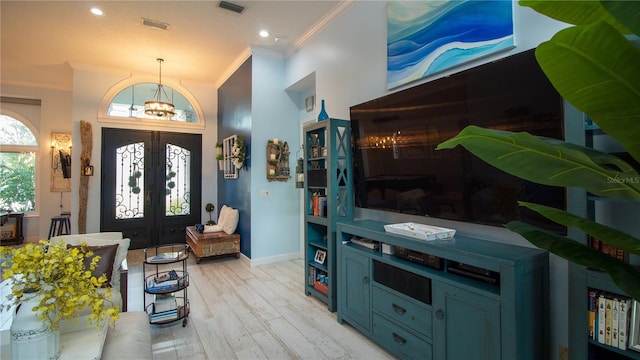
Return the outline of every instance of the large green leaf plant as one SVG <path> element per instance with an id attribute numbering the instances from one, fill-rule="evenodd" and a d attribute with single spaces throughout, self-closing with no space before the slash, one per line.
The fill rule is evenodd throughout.
<path id="1" fill-rule="evenodd" d="M 640 161 L 640 49 L 636 45 L 640 29 L 640 1 L 520 1 L 519 5 L 529 7 L 544 15 L 573 25 L 558 32 L 549 40 L 540 44 L 535 51 L 537 61 L 552 84 L 565 99 L 595 122 L 603 132 L 618 141 L 635 160 Z M 449 149 L 460 145 L 484 161 L 506 172 L 524 179 L 546 185 L 582 188 L 594 195 L 607 198 L 640 201 L 640 174 L 630 165 L 618 157 L 589 148 L 556 140 L 533 136 L 527 133 L 514 133 L 468 126 L 456 136 L 440 144 L 436 149 Z M 573 240 L 520 221 L 512 221 L 504 226 L 519 234 L 533 244 L 577 264 L 606 271 L 620 288 L 636 299 L 640 300 L 640 271 L 628 264 Z M 640 255 L 640 239 L 615 229 L 561 210 L 526 202 L 518 203 L 559 224 L 579 229 L 585 233 L 627 252 Z"/>

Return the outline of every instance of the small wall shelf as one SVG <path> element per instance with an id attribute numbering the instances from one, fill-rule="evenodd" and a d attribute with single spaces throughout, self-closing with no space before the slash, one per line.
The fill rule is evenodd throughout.
<path id="1" fill-rule="evenodd" d="M 286 182 L 292 177 L 290 176 L 289 159 L 290 153 L 288 144 L 277 139 L 268 140 L 266 151 L 266 156 L 267 164 L 266 168 L 267 174 L 267 180 L 271 182 L 274 181 L 281 181 Z"/>

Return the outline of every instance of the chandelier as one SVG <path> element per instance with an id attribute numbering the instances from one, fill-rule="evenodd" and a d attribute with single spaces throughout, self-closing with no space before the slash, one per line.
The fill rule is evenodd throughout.
<path id="1" fill-rule="evenodd" d="M 160 58 L 156 58 L 159 63 L 159 82 L 157 86 L 157 89 L 154 95 L 154 100 L 146 101 L 144 105 L 145 110 L 145 114 L 151 116 L 158 118 L 170 118 L 174 116 L 175 112 L 174 113 L 175 106 L 169 102 L 169 98 L 164 90 L 161 79 L 161 65 L 164 60 Z M 162 101 L 162 93 L 167 100 L 166 102 Z"/>

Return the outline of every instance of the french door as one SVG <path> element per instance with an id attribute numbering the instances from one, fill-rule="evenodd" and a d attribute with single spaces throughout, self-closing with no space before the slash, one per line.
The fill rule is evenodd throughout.
<path id="1" fill-rule="evenodd" d="M 201 222 L 201 135 L 137 130 L 103 128 L 102 132 L 101 231 L 122 231 L 124 237 L 132 239 L 130 249 L 137 249 L 157 245 L 185 242 L 185 227 Z"/>

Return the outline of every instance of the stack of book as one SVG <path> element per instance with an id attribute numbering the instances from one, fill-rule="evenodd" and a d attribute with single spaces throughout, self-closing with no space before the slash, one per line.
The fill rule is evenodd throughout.
<path id="1" fill-rule="evenodd" d="M 327 282 L 328 282 L 328 277 L 326 272 L 316 268 L 315 266 L 310 265 L 309 268 L 309 273 L 308 284 L 315 287 L 315 285 L 316 281 Z"/>
<path id="2" fill-rule="evenodd" d="M 154 309 L 153 313 L 149 315 L 151 322 L 162 322 L 167 321 L 174 320 L 178 318 L 178 308 L 176 299 L 174 294 L 166 294 L 162 295 L 156 295 L 154 302 Z"/>
<path id="3" fill-rule="evenodd" d="M 626 252 L 620 249 L 606 243 L 600 241 L 599 239 L 589 236 L 588 243 L 591 248 L 598 250 L 615 258 L 621 261 L 628 262 L 628 256 Z"/>
<path id="4" fill-rule="evenodd" d="M 314 194 L 311 201 L 312 211 L 313 216 L 317 216 L 326 217 L 327 215 L 326 208 L 327 204 L 327 200 L 326 196 L 318 194 Z"/>
<path id="5" fill-rule="evenodd" d="M 184 283 L 184 278 L 180 278 L 174 269 L 166 273 L 161 273 L 155 276 L 149 278 L 147 282 L 147 291 L 152 292 L 162 292 L 178 290 Z"/>
<path id="6" fill-rule="evenodd" d="M 592 340 L 624 350 L 628 349 L 629 339 L 628 335 L 632 302 L 633 300 L 629 297 L 607 292 L 594 289 L 590 289 L 588 294 L 589 336 Z"/>

